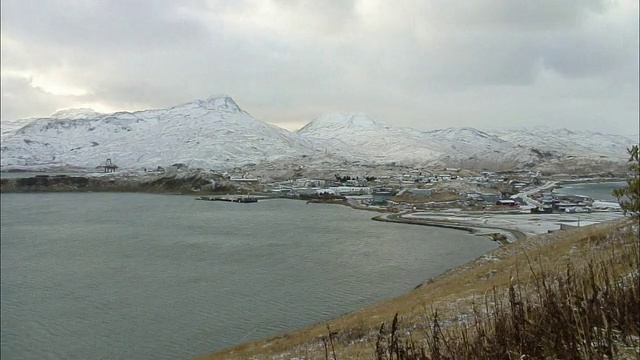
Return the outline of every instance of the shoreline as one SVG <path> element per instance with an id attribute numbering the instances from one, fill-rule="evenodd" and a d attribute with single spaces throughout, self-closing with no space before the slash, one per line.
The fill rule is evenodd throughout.
<path id="1" fill-rule="evenodd" d="M 555 181 L 555 185 L 549 188 L 553 193 L 553 190 L 566 187 L 563 185 L 586 184 L 594 184 L 611 183 L 626 182 L 626 178 L 599 178 L 595 179 L 586 179 L 564 180 L 559 180 Z"/>
<path id="2" fill-rule="evenodd" d="M 429 220 L 423 221 L 416 219 L 411 219 L 403 218 L 401 214 L 384 214 L 371 218 L 375 221 L 398 223 L 453 229 L 464 231 L 473 235 L 489 237 L 494 241 L 501 245 L 504 245 L 518 241 L 524 240 L 527 236 L 522 232 L 518 230 L 497 227 L 483 226 L 463 222 L 441 221 L 437 221 Z"/>
<path id="3" fill-rule="evenodd" d="M 599 183 L 620 182 L 624 182 L 628 179 L 624 178 L 613 177 L 611 178 L 584 178 L 574 179 L 556 180 L 552 180 L 554 181 L 559 185 L 579 183 Z"/>

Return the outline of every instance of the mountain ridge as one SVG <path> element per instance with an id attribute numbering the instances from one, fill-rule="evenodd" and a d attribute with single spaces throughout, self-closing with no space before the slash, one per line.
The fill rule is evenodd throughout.
<path id="1" fill-rule="evenodd" d="M 48 117 L 19 120 L 21 126 L 10 129 L 2 125 L 2 170 L 54 166 L 94 167 L 108 157 L 124 168 L 167 166 L 172 163 L 188 163 L 196 167 L 223 169 L 263 163 L 282 165 L 295 162 L 309 165 L 363 163 L 374 165 L 395 164 L 414 166 L 452 166 L 480 168 L 495 168 L 501 166 L 520 168 L 532 168 L 541 164 L 571 160 L 622 162 L 626 160 L 626 149 L 635 142 L 622 136 L 564 129 L 545 129 L 485 131 L 469 127 L 456 127 L 427 131 L 391 125 L 370 117 L 363 112 L 321 114 L 297 131 L 292 132 L 254 118 L 225 93 L 167 108 L 102 114 L 89 109 L 72 109 L 59 111 Z"/>

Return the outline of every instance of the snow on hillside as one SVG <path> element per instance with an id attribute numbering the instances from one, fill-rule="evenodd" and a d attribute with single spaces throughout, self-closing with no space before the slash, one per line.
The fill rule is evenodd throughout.
<path id="1" fill-rule="evenodd" d="M 530 168 L 544 164 L 546 169 L 570 160 L 572 166 L 576 167 L 597 162 L 626 162 L 626 149 L 636 142 L 625 137 L 582 131 L 557 130 L 542 128 L 520 130 L 482 131 L 471 128 L 450 128 L 432 131 L 421 131 L 409 128 L 393 126 L 372 119 L 361 113 L 341 113 L 321 115 L 294 133 L 256 119 L 239 107 L 229 96 L 223 95 L 195 101 L 166 109 L 101 114 L 88 109 L 75 109 L 60 111 L 47 118 L 26 119 L 2 123 L 1 169 L 18 168 L 28 169 L 67 166 L 93 168 L 109 159 L 121 168 L 135 168 L 165 166 L 177 163 L 210 169 L 226 169 L 253 164 L 268 164 L 270 169 L 295 164 L 318 168 L 330 168 L 332 164 L 386 164 L 451 166 L 472 169 L 495 169 Z"/>
<path id="2" fill-rule="evenodd" d="M 261 162 L 291 159 L 317 152 L 311 143 L 285 130 L 255 119 L 243 110 L 228 96 L 216 96 L 203 100 L 199 100 L 167 109 L 103 114 L 78 110 L 59 112 L 48 118 L 37 119 L 2 139 L 2 168 L 54 165 L 61 166 L 95 167 L 109 158 L 119 167 L 152 167 L 183 163 L 196 167 L 226 168 Z"/>
<path id="3" fill-rule="evenodd" d="M 316 118 L 296 132 L 303 137 L 318 140 L 339 141 L 350 146 L 352 153 L 361 158 L 365 158 L 374 163 L 389 163 L 394 162 L 408 164 L 425 163 L 442 155 L 437 151 L 429 148 L 423 133 L 414 129 L 391 126 L 381 122 L 370 119 L 366 114 L 358 113 L 335 113 L 322 115 Z"/>
<path id="4" fill-rule="evenodd" d="M 23 127 L 36 119 L 30 118 L 26 119 L 8 120 L 3 120 L 0 124 L 0 134 L 2 141 L 6 135 L 8 135 Z"/>
<path id="5" fill-rule="evenodd" d="M 570 159 L 620 162 L 626 160 L 626 151 L 634 142 L 621 136 L 578 131 L 544 129 L 524 130 L 508 130 L 497 132 L 486 132 L 471 128 L 450 128 L 424 132 L 407 128 L 395 127 L 371 120 L 365 114 L 327 114 L 319 117 L 298 131 L 300 135 L 310 138 L 340 141 L 354 146 L 361 155 L 377 161 L 450 166 L 477 169 L 487 168 L 500 169 L 532 167 L 543 162 L 560 162 Z"/>
<path id="6" fill-rule="evenodd" d="M 450 166 L 473 168 L 494 168 L 499 164 L 510 166 L 514 166 L 518 163 L 525 162 L 530 159 L 519 156 L 519 161 L 515 161 L 513 156 L 510 156 L 513 149 L 512 144 L 488 133 L 472 128 L 465 127 L 463 128 L 450 128 L 426 132 L 424 135 L 428 140 L 430 146 L 440 151 L 443 155 L 439 158 L 440 162 Z"/>
<path id="7" fill-rule="evenodd" d="M 626 149 L 637 142 L 622 136 L 585 131 L 572 131 L 565 129 L 552 129 L 544 127 L 517 130 L 508 130 L 496 131 L 496 135 L 502 139 L 511 143 L 536 151 L 591 158 L 601 158 L 624 159 L 627 157 Z"/>
<path id="8" fill-rule="evenodd" d="M 513 144 L 498 137 L 472 128 L 450 128 L 427 132 L 408 128 L 396 127 L 370 119 L 364 114 L 339 113 L 322 115 L 298 131 L 300 135 L 310 139 L 340 141 L 353 147 L 353 152 L 376 163 L 399 163 L 407 165 L 432 165 L 475 168 L 494 168 L 500 164 L 509 167 L 535 161 L 527 151 L 514 152 Z"/>

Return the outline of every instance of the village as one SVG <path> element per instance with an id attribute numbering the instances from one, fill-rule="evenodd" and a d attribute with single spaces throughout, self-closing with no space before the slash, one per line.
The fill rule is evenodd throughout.
<path id="1" fill-rule="evenodd" d="M 333 178 L 300 178 L 277 181 L 264 180 L 246 173 L 234 176 L 223 173 L 231 182 L 258 185 L 264 193 L 294 197 L 326 199 L 337 198 L 344 198 L 361 207 L 399 211 L 411 209 L 416 210 L 451 209 L 494 211 L 512 211 L 538 213 L 564 212 L 569 213 L 617 209 L 616 204 L 595 201 L 586 196 L 561 195 L 553 192 L 562 182 L 600 180 L 616 180 L 608 174 L 595 174 L 591 176 L 576 178 L 560 175 L 543 177 L 538 173 L 526 171 L 500 172 L 483 171 L 478 174 L 457 168 L 445 168 L 439 173 L 435 174 L 430 172 L 415 170 L 409 172 L 378 176 L 334 174 Z"/>
<path id="2" fill-rule="evenodd" d="M 567 195 L 554 191 L 567 183 L 614 181 L 618 180 L 609 173 L 576 177 L 571 175 L 542 175 L 538 172 L 524 171 L 483 171 L 478 173 L 458 168 L 443 168 L 436 172 L 423 169 L 415 169 L 394 173 L 392 168 L 388 173 L 376 176 L 359 174 L 355 172 L 337 172 L 331 177 L 308 178 L 304 177 L 278 181 L 263 180 L 248 173 L 223 174 L 229 181 L 239 184 L 251 184 L 267 197 L 299 198 L 312 203 L 342 203 L 357 209 L 381 212 L 374 220 L 406 223 L 455 228 L 490 237 L 501 243 L 515 242 L 528 236 L 590 225 L 619 218 L 622 214 L 617 203 L 578 195 Z"/>
<path id="3" fill-rule="evenodd" d="M 560 194 L 553 191 L 566 182 L 615 181 L 623 178 L 624 174 L 615 175 L 610 172 L 577 176 L 566 174 L 545 174 L 524 170 L 502 171 L 482 171 L 476 172 L 460 168 L 423 169 L 398 167 L 354 169 L 335 168 L 317 171 L 313 177 L 305 175 L 301 164 L 291 172 L 274 176 L 274 169 L 238 168 L 231 171 L 219 171 L 189 168 L 188 164 L 177 163 L 170 166 L 142 170 L 144 174 L 166 177 L 183 177 L 190 173 L 203 177 L 222 178 L 245 192 L 258 193 L 275 197 L 301 198 L 309 200 L 346 200 L 350 206 L 371 210 L 397 212 L 411 210 L 446 210 L 523 213 L 588 213 L 594 211 L 615 211 L 620 209 L 616 203 L 598 201 L 585 196 Z M 95 168 L 113 176 L 118 167 L 109 159 Z"/>

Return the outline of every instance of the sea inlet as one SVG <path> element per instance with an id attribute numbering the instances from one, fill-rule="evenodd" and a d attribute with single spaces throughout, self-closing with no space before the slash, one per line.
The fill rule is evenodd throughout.
<path id="1" fill-rule="evenodd" d="M 1 359 L 63 359 L 76 358 L 185 359 L 246 341 L 270 336 L 332 318 L 408 291 L 423 281 L 488 252 L 497 246 L 492 240 L 456 230 L 376 222 L 369 219 L 375 214 L 338 205 L 311 204 L 290 200 L 267 200 L 249 204 L 196 201 L 190 196 L 113 193 L 44 193 L 40 194 L 2 194 L 1 201 Z"/>

